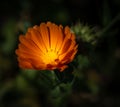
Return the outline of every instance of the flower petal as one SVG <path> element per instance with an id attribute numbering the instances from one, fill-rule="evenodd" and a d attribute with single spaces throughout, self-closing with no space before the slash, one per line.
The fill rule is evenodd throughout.
<path id="1" fill-rule="evenodd" d="M 20 69 L 21 68 L 28 69 L 33 69 L 33 67 L 29 61 L 26 61 L 26 59 L 18 58 L 19 64 Z"/>
<path id="2" fill-rule="evenodd" d="M 59 27 L 57 25 L 53 24 L 50 22 L 48 22 L 47 25 L 49 29 L 50 33 L 50 44 L 51 50 L 55 50 L 56 45 L 58 40 L 59 31 Z"/>
<path id="3" fill-rule="evenodd" d="M 59 28 L 58 33 L 58 38 L 56 46 L 56 51 L 58 54 L 59 49 L 60 50 L 64 39 L 63 28 L 64 27 L 60 26 L 59 26 L 58 30 Z"/>
<path id="4" fill-rule="evenodd" d="M 48 50 L 47 49 L 43 40 L 42 36 L 39 31 L 33 29 L 33 31 L 32 29 L 30 33 L 31 33 L 30 37 L 31 35 L 31 40 L 34 41 L 35 44 L 40 48 L 43 53 L 44 53 Z"/>
<path id="5" fill-rule="evenodd" d="M 47 51 L 50 47 L 50 33 L 48 28 L 45 23 L 41 23 L 40 26 L 39 31 L 40 29 L 40 33 L 42 37 L 44 43 L 47 49 Z"/>

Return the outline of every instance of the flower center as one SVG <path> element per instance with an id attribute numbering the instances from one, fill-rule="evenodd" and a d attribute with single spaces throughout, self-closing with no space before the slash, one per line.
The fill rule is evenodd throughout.
<path id="1" fill-rule="evenodd" d="M 58 59 L 58 55 L 55 51 L 51 50 L 47 51 L 49 52 L 46 52 L 44 61 L 45 61 L 46 64 L 55 64 L 55 60 Z"/>

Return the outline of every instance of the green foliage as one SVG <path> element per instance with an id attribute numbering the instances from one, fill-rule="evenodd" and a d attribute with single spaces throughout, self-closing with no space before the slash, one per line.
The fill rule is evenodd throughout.
<path id="1" fill-rule="evenodd" d="M 2 47 L 1 47 L 3 52 L 6 53 L 10 53 L 13 49 L 15 45 L 16 41 L 16 22 L 14 18 L 12 18 L 8 20 L 4 25 L 2 29 L 2 33 L 5 37 L 5 41 L 2 45 Z"/>

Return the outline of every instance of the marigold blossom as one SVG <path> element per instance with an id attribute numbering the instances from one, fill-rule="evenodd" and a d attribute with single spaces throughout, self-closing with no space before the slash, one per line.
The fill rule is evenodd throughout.
<path id="1" fill-rule="evenodd" d="M 71 32 L 70 28 L 67 25 L 64 29 L 62 25 L 59 25 L 59 26 L 53 23 L 49 22 L 45 23 L 41 23 L 40 26 L 37 26 L 37 25 L 32 28 L 31 29 L 30 27 L 25 35 L 20 35 L 19 38 L 20 43 L 19 44 L 18 49 L 16 49 L 15 53 L 16 53 L 18 57 L 19 67 L 24 69 L 28 69 L 45 70 L 51 70 L 58 69 L 61 71 L 62 71 L 67 67 L 66 63 L 67 64 L 73 60 L 77 51 L 77 47 L 75 39 L 75 35 Z"/>

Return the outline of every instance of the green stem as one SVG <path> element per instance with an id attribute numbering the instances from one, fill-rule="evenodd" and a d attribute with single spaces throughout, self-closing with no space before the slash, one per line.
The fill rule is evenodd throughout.
<path id="1" fill-rule="evenodd" d="M 120 20 L 120 12 L 111 22 L 108 26 L 105 27 L 102 31 L 98 33 L 98 36 L 100 36 L 104 34 L 106 32 L 119 20 Z"/>
<path id="2" fill-rule="evenodd" d="M 55 81 L 57 80 L 58 82 L 59 80 L 54 70 L 52 71 L 51 71 L 54 82 Z"/>
<path id="3" fill-rule="evenodd" d="M 53 88 L 54 88 L 62 83 L 62 81 L 60 81 L 58 75 L 55 73 L 58 71 L 53 71 L 55 70 L 51 71 L 53 79 L 55 83 L 54 85 L 53 83 Z"/>
<path id="4" fill-rule="evenodd" d="M 52 82 L 52 80 L 45 74 L 41 71 L 40 73 L 41 75 L 39 76 L 43 76 L 43 77 L 47 79 L 45 80 L 48 80 L 51 84 Z"/>

